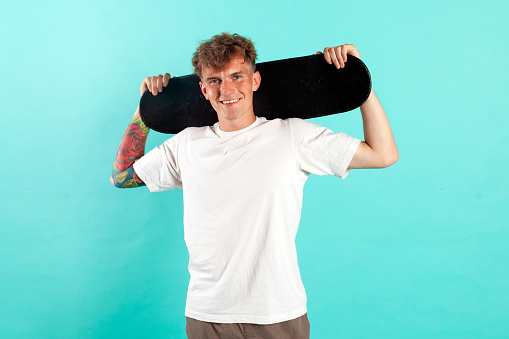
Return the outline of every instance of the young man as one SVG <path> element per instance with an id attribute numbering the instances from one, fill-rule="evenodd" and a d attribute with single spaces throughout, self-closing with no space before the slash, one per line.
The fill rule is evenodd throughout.
<path id="1" fill-rule="evenodd" d="M 186 332 L 189 338 L 227 338 L 253 335 L 262 338 L 309 338 L 309 323 L 307 317 L 306 296 L 298 268 L 295 240 L 301 213 L 303 186 L 310 173 L 345 178 L 352 168 L 379 168 L 389 166 L 397 161 L 398 153 L 386 115 L 373 91 L 361 107 L 364 129 L 364 143 L 343 133 L 336 133 L 302 119 L 270 120 L 256 116 L 253 107 L 253 92 L 261 86 L 262 75 L 255 70 L 256 51 L 251 41 L 241 36 L 222 33 L 199 45 L 193 59 L 194 72 L 201 78 L 200 86 L 203 94 L 217 112 L 218 122 L 214 126 L 186 129 L 143 156 L 148 129 L 141 121 L 137 110 L 124 136 L 116 156 L 111 181 L 116 187 L 133 187 L 147 185 L 151 192 L 183 188 L 185 241 L 188 248 L 190 280 L 185 313 L 187 320 Z M 337 68 L 344 67 L 349 55 L 361 57 L 353 44 L 323 49 L 324 60 Z M 148 89 L 154 96 L 167 85 L 170 74 L 145 78 L 140 89 L 141 95 Z"/>

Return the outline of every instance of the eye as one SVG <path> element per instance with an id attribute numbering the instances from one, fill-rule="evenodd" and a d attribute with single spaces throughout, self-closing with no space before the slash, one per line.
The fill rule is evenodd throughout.
<path id="1" fill-rule="evenodd" d="M 209 81 L 209 85 L 215 85 L 219 83 L 219 80 L 217 79 L 212 79 Z"/>
<path id="2" fill-rule="evenodd" d="M 239 80 L 243 77 L 240 75 L 234 75 L 233 78 L 235 80 Z"/>

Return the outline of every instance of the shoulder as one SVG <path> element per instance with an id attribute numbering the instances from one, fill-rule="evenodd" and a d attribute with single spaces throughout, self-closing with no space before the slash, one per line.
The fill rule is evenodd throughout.
<path id="1" fill-rule="evenodd" d="M 274 119 L 270 120 L 266 120 L 264 117 L 260 119 L 264 119 L 261 124 L 265 130 L 269 129 L 270 131 L 287 132 L 293 135 L 312 134 L 321 133 L 325 130 L 328 131 L 328 129 L 309 121 L 299 118 Z"/>
<path id="2" fill-rule="evenodd" d="M 175 137 L 179 137 L 181 138 L 187 136 L 197 135 L 201 135 L 205 134 L 212 129 L 212 126 L 206 126 L 202 127 L 188 127 L 183 130 L 177 134 L 176 133 Z"/>
<path id="3" fill-rule="evenodd" d="M 279 118 L 268 120 L 265 118 L 260 118 L 261 122 L 261 125 L 268 127 L 286 127 L 290 128 L 294 126 L 304 125 L 309 122 L 299 118 L 289 118 L 283 119 Z"/>
<path id="4" fill-rule="evenodd" d="M 188 127 L 171 137 L 164 142 L 167 143 L 177 143 L 188 140 L 202 137 L 208 135 L 212 132 L 212 127 L 210 126 L 206 126 L 202 127 Z"/>
<path id="5" fill-rule="evenodd" d="M 290 122 L 286 119 L 282 119 L 278 118 L 269 120 L 263 117 L 260 118 L 260 124 L 255 129 L 265 134 L 266 135 L 279 136 L 283 135 L 287 132 L 291 133 L 291 127 Z"/>
<path id="6" fill-rule="evenodd" d="M 298 118 L 289 118 L 285 119 L 292 133 L 299 135 L 306 134 L 310 134 L 322 133 L 329 130 L 327 128 L 306 120 Z"/>

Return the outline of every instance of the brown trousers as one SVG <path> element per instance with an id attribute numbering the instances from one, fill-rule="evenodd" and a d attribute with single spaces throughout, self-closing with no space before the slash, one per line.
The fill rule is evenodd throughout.
<path id="1" fill-rule="evenodd" d="M 278 323 L 265 325 L 246 323 L 213 323 L 200 321 L 192 318 L 186 317 L 186 331 L 188 339 L 310 339 L 310 325 L 306 313 L 298 318 Z"/>

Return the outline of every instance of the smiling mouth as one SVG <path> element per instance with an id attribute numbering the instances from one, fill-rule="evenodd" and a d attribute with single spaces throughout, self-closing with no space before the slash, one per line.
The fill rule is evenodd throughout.
<path id="1" fill-rule="evenodd" d="M 219 101 L 223 104 L 232 104 L 237 102 L 241 99 L 239 98 L 237 99 L 227 100 Z"/>

